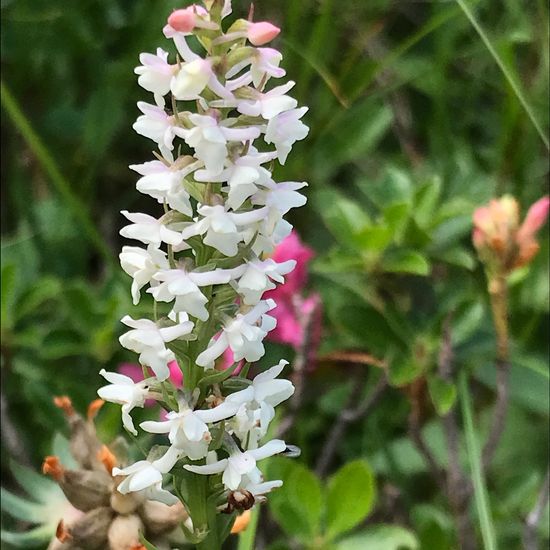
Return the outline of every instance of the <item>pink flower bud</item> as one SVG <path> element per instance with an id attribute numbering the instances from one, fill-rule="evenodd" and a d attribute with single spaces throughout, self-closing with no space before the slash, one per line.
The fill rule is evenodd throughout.
<path id="1" fill-rule="evenodd" d="M 248 28 L 247 33 L 248 40 L 255 46 L 261 46 L 273 40 L 280 32 L 280 28 L 268 22 L 259 22 L 257 23 L 251 23 Z"/>
<path id="2" fill-rule="evenodd" d="M 535 234 L 544 224 L 548 215 L 550 204 L 550 198 L 546 196 L 534 203 L 529 210 L 523 223 L 520 227 L 516 235 L 516 241 L 518 249 L 518 254 L 513 267 L 520 267 L 528 264 L 538 252 L 540 247 L 535 238 Z"/>
<path id="3" fill-rule="evenodd" d="M 533 204 L 528 211 L 525 219 L 518 232 L 518 241 L 522 241 L 529 236 L 533 236 L 544 224 L 548 215 L 550 204 L 550 197 L 545 196 Z"/>
<path id="4" fill-rule="evenodd" d="M 472 234 L 472 240 L 475 248 L 479 249 L 485 246 L 486 242 L 485 240 L 483 231 L 476 227 L 474 227 Z"/>
<path id="5" fill-rule="evenodd" d="M 491 216 L 491 212 L 489 208 L 485 206 L 476 209 L 473 214 L 473 222 L 474 226 L 479 232 L 483 232 L 489 230 L 492 224 Z"/>
<path id="6" fill-rule="evenodd" d="M 179 32 L 189 33 L 194 29 L 195 25 L 195 12 L 193 4 L 187 8 L 183 9 L 175 10 L 168 18 L 168 24 L 175 30 Z"/>
<path id="7" fill-rule="evenodd" d="M 476 209 L 473 215 L 473 221 L 474 227 L 472 237 L 475 248 L 479 251 L 482 261 L 506 274 L 529 263 L 539 250 L 539 246 L 535 238 L 535 234 L 545 222 L 550 208 L 550 199 L 547 195 L 532 205 L 527 214 L 523 223 L 519 226 L 519 206 L 516 200 L 510 195 L 506 195 L 498 199 L 491 200 L 488 205 Z"/>

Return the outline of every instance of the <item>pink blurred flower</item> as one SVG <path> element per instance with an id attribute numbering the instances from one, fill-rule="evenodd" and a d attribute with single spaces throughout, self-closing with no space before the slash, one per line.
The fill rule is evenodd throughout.
<path id="1" fill-rule="evenodd" d="M 516 235 L 516 241 L 520 249 L 520 262 L 527 263 L 538 252 L 539 246 L 535 239 L 536 232 L 544 225 L 548 216 L 550 205 L 550 198 L 545 196 L 534 203 L 530 208 L 525 218 Z"/>
<path id="2" fill-rule="evenodd" d="M 291 295 L 301 292 L 306 284 L 308 276 L 308 264 L 314 256 L 313 250 L 302 243 L 296 231 L 293 230 L 276 248 L 271 258 L 276 262 L 281 263 L 292 259 L 296 260 L 296 266 L 294 270 L 285 276 L 285 284 L 278 287 L 272 291 L 265 294 L 266 298 L 271 297 L 277 301 L 278 297 L 284 294 Z"/>
<path id="3" fill-rule="evenodd" d="M 316 352 L 320 343 L 322 322 L 322 304 L 318 294 L 313 294 L 304 299 L 302 292 L 307 282 L 308 274 L 308 265 L 315 253 L 308 247 L 302 243 L 297 233 L 293 230 L 290 235 L 279 244 L 272 255 L 273 260 L 280 263 L 294 258 L 297 262 L 295 270 L 285 276 L 285 283 L 266 293 L 264 297 L 274 299 L 278 306 L 269 313 L 277 319 L 277 326 L 269 333 L 268 338 L 272 341 L 290 345 L 299 352 L 306 353 L 309 365 L 313 365 Z"/>
<path id="4" fill-rule="evenodd" d="M 473 215 L 473 229 L 472 238 L 474 246 L 478 250 L 480 257 L 487 265 L 491 269 L 508 273 L 529 263 L 539 250 L 539 245 L 535 237 L 537 232 L 544 224 L 548 215 L 550 200 L 548 196 L 543 197 L 532 205 L 527 214 L 523 223 L 519 225 L 519 205 L 515 198 L 509 195 L 505 195 L 499 199 L 493 199 L 489 203 L 476 209 Z"/>
<path id="5" fill-rule="evenodd" d="M 219 370 L 225 370 L 231 367 L 235 363 L 234 356 L 232 349 L 229 346 L 222 355 L 219 360 L 216 368 Z M 235 370 L 232 375 L 238 375 L 244 365 L 245 361 L 243 359 Z"/>

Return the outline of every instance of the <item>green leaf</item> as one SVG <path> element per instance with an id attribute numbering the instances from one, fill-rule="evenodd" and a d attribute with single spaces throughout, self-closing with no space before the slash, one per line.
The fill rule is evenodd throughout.
<path id="1" fill-rule="evenodd" d="M 369 528 L 353 536 L 344 539 L 337 544 L 335 550 L 364 550 L 368 549 L 377 550 L 417 550 L 419 546 L 418 540 L 414 534 L 406 528 L 396 525 L 385 525 L 381 524 Z"/>
<path id="2" fill-rule="evenodd" d="M 425 366 L 419 362 L 415 361 L 411 358 L 404 359 L 397 359 L 390 362 L 389 377 L 391 385 L 398 387 L 408 384 L 424 373 Z"/>
<path id="3" fill-rule="evenodd" d="M 70 468 L 74 469 L 78 467 L 76 462 L 70 450 L 70 444 L 68 439 L 60 433 L 56 432 L 54 435 L 52 443 L 52 455 L 59 457 L 60 461 L 64 466 L 66 468 Z"/>
<path id="4" fill-rule="evenodd" d="M 17 318 L 20 319 L 30 314 L 34 314 L 37 308 L 47 301 L 59 297 L 61 290 L 61 284 L 59 279 L 52 277 L 43 277 L 28 291 L 20 298 L 17 307 Z"/>
<path id="5" fill-rule="evenodd" d="M 220 383 L 228 379 L 234 372 L 237 368 L 241 362 L 238 362 L 222 371 L 217 371 L 213 374 L 208 375 L 202 378 L 199 382 L 199 388 L 204 389 L 211 385 Z"/>
<path id="6" fill-rule="evenodd" d="M 430 226 L 434 219 L 434 211 L 436 210 L 439 199 L 441 188 L 441 182 L 438 177 L 434 177 L 432 180 L 420 187 L 420 188 L 415 195 L 414 216 L 418 224 L 422 227 Z"/>
<path id="7" fill-rule="evenodd" d="M 485 310 L 483 303 L 477 302 L 469 305 L 456 315 L 453 320 L 451 333 L 453 345 L 458 345 L 463 343 L 466 341 L 478 331 L 484 318 Z"/>
<path id="8" fill-rule="evenodd" d="M 391 109 L 378 100 L 368 98 L 341 112 L 340 116 L 332 117 L 330 124 L 327 124 L 319 138 L 315 150 L 313 166 L 315 178 L 325 182 L 342 165 L 356 160 L 368 154 L 377 144 L 389 129 L 393 118 L 393 113 Z"/>
<path id="9" fill-rule="evenodd" d="M 301 540 L 306 541 L 319 534 L 320 522 L 322 507 L 322 499 L 321 486 L 317 477 L 303 465 L 282 459 L 270 459 L 267 469 L 269 479 L 283 479 L 283 487 L 272 493 L 269 500 L 270 509 L 278 523 L 287 534 Z"/>
<path id="10" fill-rule="evenodd" d="M 462 247 L 453 247 L 434 254 L 432 255 L 437 259 L 443 261 L 449 264 L 464 268 L 470 271 L 474 269 L 477 263 L 476 260 L 472 254 Z"/>
<path id="11" fill-rule="evenodd" d="M 544 415 L 548 415 L 550 406 L 550 382 L 547 374 L 517 365 L 521 360 L 517 360 L 512 355 L 512 363 L 510 371 L 509 390 L 511 400 L 521 406 L 536 413 Z M 477 368 L 473 372 L 473 376 L 485 384 L 492 388 L 496 388 L 496 373 L 494 364 L 484 364 Z"/>
<path id="12" fill-rule="evenodd" d="M 42 519 L 46 510 L 43 503 L 42 505 L 24 499 L 11 493 L 3 488 L 0 488 L 0 505 L 3 510 L 12 517 L 15 518 L 33 523 L 39 523 Z"/>
<path id="13" fill-rule="evenodd" d="M 85 355 L 89 352 L 88 346 L 82 342 L 80 336 L 72 330 L 56 329 L 47 334 L 40 349 L 40 353 L 43 358 L 51 360 L 61 359 L 65 357 Z"/>
<path id="14" fill-rule="evenodd" d="M 429 549 L 434 548 L 450 548 L 454 530 L 454 523 L 451 517 L 442 510 L 431 504 L 420 504 L 415 506 L 410 513 L 411 521 L 420 542 L 421 547 Z"/>
<path id="15" fill-rule="evenodd" d="M 14 321 L 14 317 L 12 309 L 15 298 L 16 274 L 16 266 L 12 263 L 2 266 L 1 277 L 1 293 L 2 297 L 0 310 L 1 314 L 0 319 L 1 324 L 4 330 L 11 328 Z"/>
<path id="16" fill-rule="evenodd" d="M 355 460 L 345 465 L 329 479 L 327 491 L 327 536 L 333 539 L 339 535 L 352 529 L 368 516 L 375 502 L 375 480 L 370 466 L 365 460 Z"/>
<path id="17" fill-rule="evenodd" d="M 410 206 L 407 202 L 402 202 L 398 203 L 395 203 L 383 209 L 383 216 L 386 223 L 392 232 L 392 238 L 398 243 L 400 243 L 409 218 Z"/>
<path id="18" fill-rule="evenodd" d="M 392 476 L 393 468 L 388 462 L 388 456 L 391 456 L 391 460 L 396 470 L 408 476 L 413 476 L 421 473 L 426 472 L 426 461 L 419 453 L 409 437 L 403 436 L 391 442 L 387 448 L 379 450 L 371 457 L 370 462 L 373 468 L 378 473 Z M 447 451 L 445 435 L 442 428 L 441 422 L 434 420 L 423 427 L 422 434 L 437 462 L 441 467 L 445 467 L 447 463 Z"/>
<path id="19" fill-rule="evenodd" d="M 45 476 L 39 474 L 29 468 L 20 465 L 14 461 L 10 461 L 10 469 L 14 477 L 21 486 L 32 498 L 42 502 L 47 503 L 51 498 L 52 493 L 60 493 L 61 491 L 57 484 Z"/>
<path id="20" fill-rule="evenodd" d="M 465 214 L 463 215 L 459 215 L 446 220 L 439 224 L 436 229 L 431 232 L 431 236 L 433 240 L 434 246 L 438 250 L 444 250 L 455 246 L 462 239 L 470 234 L 472 226 L 471 214 Z"/>
<path id="21" fill-rule="evenodd" d="M 343 196 L 339 193 L 331 189 L 324 189 L 316 193 L 314 199 L 322 216 L 324 223 L 337 241 L 343 245 L 349 247 L 353 244 L 354 235 L 358 234 L 365 228 L 370 226 L 371 221 L 365 210 L 361 208 L 358 204 Z"/>
<path id="22" fill-rule="evenodd" d="M 376 205 L 382 210 L 394 204 L 404 203 L 411 204 L 412 198 L 413 185 L 409 173 L 390 165 L 386 170 L 386 172 L 380 180 L 373 182 L 370 177 L 356 181 L 356 184 L 359 189 L 368 200 Z"/>
<path id="23" fill-rule="evenodd" d="M 456 389 L 455 385 L 444 380 L 437 376 L 428 376 L 428 386 L 430 395 L 437 412 L 440 416 L 444 416 L 452 407 L 456 399 Z"/>
<path id="24" fill-rule="evenodd" d="M 4 531 L 5 530 L 0 531 L 0 539 L 4 542 L 12 545 L 17 548 L 26 548 L 39 546 L 47 543 L 53 536 L 55 532 L 54 527 L 50 525 L 43 525 L 24 532 L 19 533 Z"/>
<path id="25" fill-rule="evenodd" d="M 354 344 L 362 349 L 366 348 L 376 355 L 381 357 L 388 353 L 388 350 L 396 346 L 403 347 L 407 343 L 403 341 L 404 333 L 400 330 L 407 327 L 393 327 L 383 315 L 372 307 L 361 307 L 357 305 L 348 304 L 341 307 L 330 313 L 331 321 L 352 340 Z"/>
<path id="26" fill-rule="evenodd" d="M 383 252 L 390 244 L 394 235 L 394 231 L 392 228 L 381 225 L 376 225 L 374 226 L 366 227 L 352 237 L 353 241 L 361 251 L 367 254 L 371 252 L 377 255 Z"/>
<path id="27" fill-rule="evenodd" d="M 381 263 L 383 270 L 387 272 L 402 273 L 407 273 L 422 276 L 427 276 L 430 271 L 430 266 L 425 256 L 415 251 L 409 250 L 400 250 L 387 254 L 383 259 Z"/>
<path id="28" fill-rule="evenodd" d="M 145 545 L 146 550 L 158 550 L 158 548 L 151 543 L 147 541 L 147 540 L 141 532 L 140 533 L 140 542 L 141 542 L 144 547 Z"/>
<path id="29" fill-rule="evenodd" d="M 120 87 L 114 86 L 112 82 L 108 80 L 94 90 L 89 97 L 89 100 L 84 112 L 84 125 L 82 139 L 82 143 L 91 157 L 95 159 L 100 158 L 104 155 L 110 144 L 118 127 L 124 113 L 123 108 L 123 98 Z"/>
<path id="30" fill-rule="evenodd" d="M 323 502 L 321 485 L 319 480 L 315 474 L 304 466 L 299 464 L 294 467 L 285 483 L 287 488 L 287 493 L 294 509 L 299 510 L 308 527 L 308 533 L 312 536 L 318 535 L 320 528 L 320 522 Z"/>

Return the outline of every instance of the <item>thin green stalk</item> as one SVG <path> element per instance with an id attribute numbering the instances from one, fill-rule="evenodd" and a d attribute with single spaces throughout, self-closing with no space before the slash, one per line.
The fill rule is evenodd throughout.
<path id="1" fill-rule="evenodd" d="M 485 482 L 482 470 L 480 449 L 476 434 L 473 420 L 472 407 L 467 380 L 467 374 L 462 370 L 459 376 L 459 393 L 464 423 L 467 453 L 472 475 L 476 508 L 479 517 L 480 525 L 484 546 L 486 550 L 496 550 L 497 546 L 495 532 L 488 500 Z"/>
<path id="2" fill-rule="evenodd" d="M 530 119 L 546 147 L 550 151 L 550 143 L 542 128 L 536 118 L 532 109 L 525 98 L 514 78 L 491 43 L 487 35 L 464 0 L 456 0 L 457 4 L 459 5 L 482 40 L 497 64 L 505 77 L 520 103 Z"/>
<path id="3" fill-rule="evenodd" d="M 84 233 L 110 267 L 115 267 L 113 255 L 89 215 L 87 207 L 83 204 L 79 197 L 74 194 L 69 183 L 62 174 L 52 156 L 22 111 L 17 101 L 3 81 L 0 83 L 1 103 L 12 122 L 23 138 L 34 155 L 42 166 L 45 172 L 49 177 L 53 186 L 61 196 L 69 209 L 81 226 Z"/>
<path id="4" fill-rule="evenodd" d="M 240 533 L 239 538 L 237 550 L 254 550 L 255 537 L 258 525 L 259 518 L 260 512 L 260 508 L 261 507 L 257 506 L 251 510 L 251 514 L 250 523 L 244 531 Z"/>
<path id="5" fill-rule="evenodd" d="M 213 539 L 216 535 L 212 531 L 212 527 L 208 521 L 208 478 L 199 474 L 192 474 L 186 479 L 189 487 L 189 491 L 187 504 L 189 508 L 194 527 L 194 529 L 204 530 L 208 530 L 208 534 L 206 535 L 205 539 L 196 545 L 199 550 L 218 550 L 216 543 Z"/>

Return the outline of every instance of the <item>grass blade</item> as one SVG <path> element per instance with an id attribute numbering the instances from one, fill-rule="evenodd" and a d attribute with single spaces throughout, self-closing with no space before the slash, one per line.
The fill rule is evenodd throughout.
<path id="1" fill-rule="evenodd" d="M 531 106 L 527 102 L 519 86 L 490 41 L 487 35 L 464 0 L 456 0 L 456 1 L 482 40 L 502 72 L 520 103 L 527 114 L 545 145 L 550 151 L 550 143 L 541 126 L 536 118 Z"/>
<path id="2" fill-rule="evenodd" d="M 494 527 L 491 512 L 488 501 L 486 487 L 481 465 L 481 456 L 473 421 L 472 407 L 467 380 L 467 374 L 462 370 L 459 379 L 459 393 L 464 423 L 465 434 L 467 453 L 471 471 L 474 490 L 474 495 L 476 507 L 479 518 L 481 531 L 485 549 L 488 550 L 496 550 L 497 547 Z"/>
<path id="3" fill-rule="evenodd" d="M 0 88 L 2 105 L 12 122 L 23 138 L 45 171 L 54 187 L 64 200 L 67 206 L 81 226 L 83 231 L 109 266 L 114 266 L 113 254 L 109 249 L 87 212 L 87 208 L 82 202 L 78 196 L 74 194 L 69 183 L 62 174 L 54 159 L 20 108 L 17 101 L 5 84 L 1 81 Z"/>
<path id="4" fill-rule="evenodd" d="M 304 53 L 301 49 L 288 39 L 283 42 L 287 46 L 297 55 L 303 59 L 309 67 L 313 69 L 320 77 L 337 100 L 345 109 L 349 108 L 350 104 L 349 100 L 344 95 L 340 88 L 338 81 L 330 73 L 330 72 L 311 56 L 307 53 Z"/>

